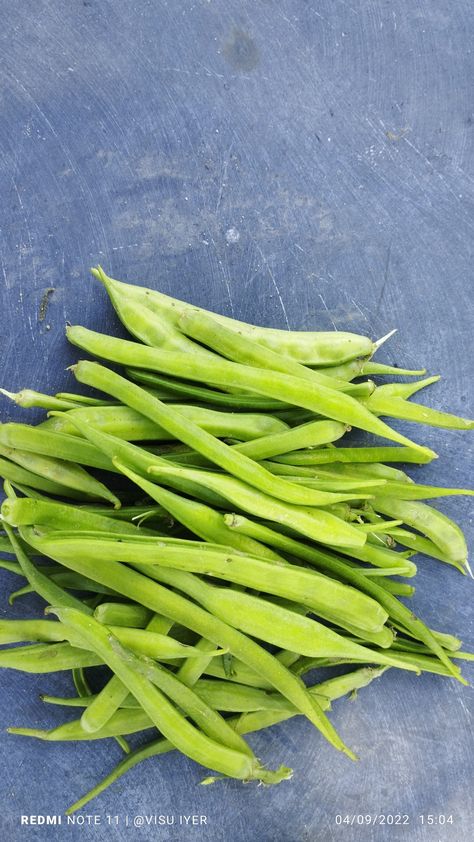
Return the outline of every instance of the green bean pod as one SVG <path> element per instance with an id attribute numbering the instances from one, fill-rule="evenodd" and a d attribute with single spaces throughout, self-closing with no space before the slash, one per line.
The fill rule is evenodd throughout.
<path id="1" fill-rule="evenodd" d="M 278 694 L 268 692 L 260 688 L 249 687 L 230 681 L 224 682 L 211 679 L 199 679 L 194 689 L 197 695 L 215 710 L 237 713 L 247 713 L 261 711 L 280 711 L 291 712 L 295 715 L 297 711 L 288 701 Z M 116 731 L 121 727 L 131 725 L 133 731 L 123 733 L 134 733 L 142 728 L 153 727 L 150 718 L 144 719 L 142 710 L 139 716 L 135 711 L 139 710 L 140 706 L 133 696 L 129 695 L 121 708 L 131 712 L 131 723 L 124 723 L 122 715 L 111 727 Z M 41 699 L 46 703 L 60 705 L 68 707 L 89 707 L 98 696 L 65 698 L 43 695 Z M 321 685 L 323 693 L 327 687 L 323 684 L 310 688 L 310 692 L 317 697 L 321 704 L 328 700 L 322 693 L 318 692 Z M 81 734 L 76 720 L 77 734 Z"/>
<path id="2" fill-rule="evenodd" d="M 280 694 L 268 692 L 259 688 L 248 687 L 231 681 L 224 682 L 212 679 L 204 679 L 200 678 L 194 687 L 195 692 L 209 705 L 215 710 L 227 712 L 248 712 L 260 710 L 291 710 L 296 714 L 296 709 Z M 44 703 L 73 707 L 87 708 L 93 703 L 98 696 L 93 694 L 82 698 L 78 697 L 65 698 L 51 696 L 42 694 L 41 699 Z M 129 693 L 120 707 L 132 711 L 140 708 L 139 703 Z"/>
<path id="3" fill-rule="evenodd" d="M 128 689 L 117 676 L 113 675 L 98 694 L 93 702 L 82 715 L 81 720 L 82 726 L 87 732 L 99 731 L 114 715 L 128 695 Z M 173 621 L 160 615 L 152 614 L 151 618 L 147 620 L 145 627 L 147 632 L 156 633 L 162 637 L 167 635 L 173 625 Z M 193 658 L 185 659 L 185 663 L 191 662 Z M 200 657 L 199 650 L 195 656 Z M 94 619 L 98 619 L 94 614 Z"/>
<path id="4" fill-rule="evenodd" d="M 379 375 L 412 376 L 420 376 L 426 374 L 426 368 L 415 370 L 405 369 L 375 362 L 371 359 L 369 359 L 362 361 L 362 369 L 361 373 L 368 376 Z"/>
<path id="5" fill-rule="evenodd" d="M 128 378 L 152 389 L 157 396 L 161 398 L 160 391 L 167 389 L 176 396 L 184 396 L 202 403 L 208 403 L 218 406 L 224 406 L 243 411 L 253 411 L 262 410 L 271 411 L 288 407 L 289 405 L 277 400 L 244 392 L 240 393 L 227 393 L 200 386 L 195 383 L 177 380 L 155 372 L 132 368 L 126 368 L 125 372 Z"/>
<path id="6" fill-rule="evenodd" d="M 154 499 L 162 504 L 179 520 L 201 537 L 221 543 L 229 542 L 238 549 L 252 554 L 276 556 L 254 543 L 244 543 L 233 538 L 222 517 L 201 504 L 178 497 L 156 485 L 140 479 L 135 473 L 132 477 L 122 462 L 137 468 L 140 472 L 147 471 L 154 465 L 167 465 L 163 460 L 155 459 L 131 444 L 126 445 L 119 440 L 94 429 L 89 426 L 80 424 L 80 431 L 101 449 L 113 460 L 115 455 L 121 460 L 115 464 Z M 197 482 L 190 480 L 188 475 L 178 474 L 171 477 L 167 474 L 167 481 L 172 483 L 181 477 L 182 482 L 177 485 L 186 488 L 186 477 L 192 488 L 202 487 L 202 476 L 200 475 Z M 275 505 L 276 501 L 269 500 L 265 510 L 273 520 L 276 508 L 282 517 L 285 510 Z M 250 487 L 240 486 L 246 493 L 245 500 L 250 495 L 248 503 L 252 512 L 256 495 Z M 306 529 L 311 529 L 310 537 L 316 534 L 314 524 L 304 520 Z M 214 482 L 214 493 L 222 498 L 222 488 L 218 489 Z M 295 510 L 296 519 L 300 524 L 303 512 Z M 340 521 L 334 525 L 339 532 Z M 357 535 L 356 540 L 360 542 L 364 540 Z M 241 505 L 243 502 L 242 493 L 239 497 Z M 211 537 L 219 533 L 219 538 Z M 331 536 L 334 540 L 334 529 Z M 315 515 L 314 509 L 312 515 L 313 519 Z"/>
<path id="7" fill-rule="evenodd" d="M 275 604 L 243 592 L 213 586 L 188 573 L 155 567 L 150 570 L 150 577 L 157 581 L 173 586 L 191 596 L 215 616 L 237 629 L 244 630 L 269 643 L 273 643 L 293 652 L 299 652 L 301 648 L 314 648 L 322 656 L 322 649 L 344 649 L 348 645 L 358 647 L 358 657 L 367 662 L 367 649 L 349 641 L 328 628 L 293 611 L 289 611 Z M 390 664 L 390 655 L 384 654 L 378 663 Z M 389 665 L 403 667 L 402 658 Z M 250 625 L 254 631 L 249 632 Z"/>
<path id="8" fill-rule="evenodd" d="M 94 618 L 105 625 L 124 626 L 134 628 L 144 628 L 152 617 L 152 612 L 143 606 L 135 603 L 109 602 L 103 602 L 94 609 Z"/>
<path id="9" fill-rule="evenodd" d="M 28 546 L 24 544 L 20 537 L 15 534 L 8 523 L 4 520 L 3 525 L 8 538 L 20 565 L 24 575 L 32 589 L 48 603 L 53 603 L 67 605 L 87 613 L 92 613 L 91 609 L 75 597 L 62 588 L 32 562 L 27 553 Z M 2 506 L 8 504 L 5 500 Z"/>
<path id="10" fill-rule="evenodd" d="M 389 481 L 402 482 L 406 484 L 412 483 L 411 478 L 402 470 L 389 465 L 378 463 L 363 463 L 356 466 L 344 463 L 336 463 L 327 466 L 317 467 L 317 475 L 335 478 L 342 478 L 343 482 L 346 478 L 362 477 L 382 479 Z"/>
<path id="11" fill-rule="evenodd" d="M 273 689 L 272 684 L 260 675 L 246 666 L 243 662 L 233 657 L 229 666 L 225 666 L 224 658 L 216 658 L 209 662 L 203 670 L 203 674 L 217 678 L 223 681 L 231 680 L 245 686 L 254 687 L 270 691 Z M 295 658 L 299 657 L 295 652 Z M 289 669 L 292 667 L 285 664 Z"/>
<path id="12" fill-rule="evenodd" d="M 154 313 L 141 302 L 137 294 L 128 294 L 124 287 L 111 283 L 99 267 L 97 276 L 102 281 L 107 291 L 111 302 L 118 316 L 129 332 L 146 345 L 193 354 L 198 353 L 204 355 L 211 356 L 211 352 L 197 345 L 182 334 L 176 327 L 172 320 L 163 316 L 158 320 Z"/>
<path id="13" fill-rule="evenodd" d="M 184 685 L 176 676 L 163 666 L 155 663 L 149 658 L 137 657 L 130 655 L 125 648 L 122 653 L 138 674 L 148 680 L 172 701 L 201 728 L 204 734 L 229 748 L 247 755 L 256 762 L 253 752 L 246 743 L 229 725 L 226 720 L 199 695 Z M 98 699 L 85 710 L 81 718 L 81 724 L 87 731 L 87 716 Z"/>
<path id="14" fill-rule="evenodd" d="M 73 402 L 76 406 L 75 408 L 86 406 L 101 406 L 110 405 L 110 402 L 100 398 L 96 398 L 80 394 L 65 392 L 59 392 L 54 396 L 58 399 L 69 401 Z"/>
<path id="15" fill-rule="evenodd" d="M 49 456 L 45 456 L 19 449 L 0 445 L 0 454 L 23 468 L 36 474 L 51 482 L 60 484 L 64 488 L 93 499 L 104 499 L 114 504 L 115 507 L 120 507 L 120 500 L 101 482 L 90 475 L 79 465 Z"/>
<path id="16" fill-rule="evenodd" d="M 47 410 L 68 410 L 78 406 L 77 401 L 63 398 L 59 396 L 52 396 L 28 389 L 24 389 L 17 393 L 13 393 L 4 389 L 0 389 L 0 393 L 11 399 L 19 406 L 26 408 L 41 408 Z"/>
<path id="17" fill-rule="evenodd" d="M 409 383 L 401 383 L 397 382 L 385 384 L 377 387 L 380 396 L 382 395 L 388 397 L 388 396 L 399 397 L 407 399 L 420 390 L 439 381 L 441 377 L 438 375 L 434 375 L 421 380 Z"/>
<path id="18" fill-rule="evenodd" d="M 382 376 L 390 375 L 403 376 L 419 376 L 426 373 L 426 369 L 413 370 L 409 369 L 397 368 L 398 367 L 375 362 L 370 358 L 365 357 L 352 360 L 348 362 L 326 368 L 322 368 L 327 374 L 344 379 L 351 380 L 357 377 L 366 375 L 371 376 L 377 375 Z"/>
<path id="19" fill-rule="evenodd" d="M 84 436 L 92 441 L 101 450 L 111 458 L 116 456 L 123 460 L 131 463 L 137 471 L 146 475 L 150 467 L 156 464 L 168 464 L 165 460 L 147 450 L 104 433 L 91 427 L 76 418 L 75 424 Z M 179 491 L 218 506 L 226 505 L 225 499 L 201 485 L 189 481 L 182 477 L 175 477 L 172 481 L 172 486 Z"/>
<path id="20" fill-rule="evenodd" d="M 38 454 L 42 456 L 52 456 L 65 461 L 77 463 L 99 469 L 112 470 L 111 462 L 89 442 L 77 436 L 77 429 L 71 425 L 74 430 L 74 435 L 57 432 L 51 428 L 33 427 L 28 425 L 16 423 L 0 424 L 0 445 Z"/>
<path id="21" fill-rule="evenodd" d="M 88 496 L 56 481 L 49 480 L 29 469 L 22 467 L 14 462 L 0 457 L 0 476 L 9 481 L 17 487 L 21 485 L 57 496 L 62 497 L 67 497 L 83 501 L 87 500 Z"/>
<path id="22" fill-rule="evenodd" d="M 358 492 L 364 496 L 367 494 L 374 495 L 378 491 L 385 491 L 387 483 L 384 479 L 367 479 L 362 476 L 360 478 L 342 477 L 336 476 L 332 478 L 322 472 L 314 473 L 311 477 L 294 474 L 285 470 L 283 473 L 292 483 L 317 490 L 338 493 L 343 486 L 345 493 Z M 261 463 L 267 467 L 269 463 L 266 461 Z M 274 474 L 280 475 L 278 467 Z M 354 493 L 354 497 L 358 496 Z"/>
<path id="23" fill-rule="evenodd" d="M 213 613 L 240 629 L 270 643 L 299 654 L 308 654 L 309 650 L 323 657 L 343 657 L 342 653 L 351 650 L 355 659 L 365 662 L 371 662 L 371 650 L 338 634 L 331 629 L 317 622 L 274 603 L 266 601 L 248 594 L 206 585 L 206 591 L 202 590 L 200 601 Z M 386 654 L 377 663 L 404 668 L 402 660 L 392 659 L 390 654 Z"/>
<path id="24" fill-rule="evenodd" d="M 195 689 L 196 694 L 215 710 L 243 713 L 271 712 L 271 715 L 287 714 L 286 718 L 296 715 L 297 711 L 287 700 L 275 693 L 269 693 L 259 688 L 250 688 L 230 682 L 221 682 L 210 680 L 201 680 Z M 9 728 L 8 732 L 24 736 L 30 736 L 47 741 L 72 741 L 109 738 L 113 736 L 132 734 L 153 727 L 153 722 L 130 695 L 130 701 L 114 715 L 113 719 L 99 732 L 87 734 L 81 726 L 81 720 L 75 720 L 49 730 L 18 728 Z M 327 695 L 332 689 L 331 681 L 336 679 L 332 679 L 309 689 L 312 694 L 325 709 L 329 708 L 331 697 Z M 90 696 L 85 698 L 67 699 L 45 696 L 41 696 L 44 702 L 76 707 L 90 705 L 96 697 Z M 382 669 L 362 668 L 356 672 L 381 674 Z M 237 717 L 229 721 L 235 729 L 234 734 L 243 733 L 240 727 L 236 729 Z M 344 689 L 350 687 L 346 679 L 344 683 Z"/>
<path id="25" fill-rule="evenodd" d="M 380 568 L 385 568 L 390 569 L 394 567 L 400 571 L 395 575 L 402 575 L 406 577 L 412 577 L 416 575 L 417 569 L 416 565 L 407 558 L 406 554 L 394 551 L 382 545 L 376 546 L 367 542 L 362 548 L 356 547 L 347 549 L 347 553 L 352 557 Z M 345 552 L 344 548 L 333 545 L 329 547 L 336 551 Z"/>
<path id="26" fill-rule="evenodd" d="M 45 501 L 26 498 L 4 499 L 1 509 L 2 517 L 6 523 L 16 527 L 24 525 L 53 525 L 57 529 L 75 530 L 114 533 L 124 535 L 148 534 L 144 530 L 140 530 L 134 524 L 93 513 L 79 507 L 51 501 Z"/>
<path id="27" fill-rule="evenodd" d="M 42 425 L 42 430 L 54 431 L 71 436 L 78 436 L 78 429 L 73 420 L 77 417 L 82 423 L 91 425 L 105 432 L 130 441 L 161 440 L 172 440 L 176 437 L 164 427 L 156 423 L 137 411 L 127 406 L 106 406 L 102 407 L 81 407 L 59 415 L 55 413 Z M 214 410 L 204 407 L 196 407 L 185 404 L 173 404 L 173 409 L 191 421 L 199 427 L 217 437 L 234 437 L 244 441 L 287 430 L 289 426 L 276 417 L 254 413 L 233 413 Z"/>
<path id="28" fill-rule="evenodd" d="M 370 447 L 357 447 L 347 448 L 334 446 L 285 454 L 277 457 L 277 461 L 285 462 L 295 465 L 318 465 L 328 463 L 346 462 L 351 463 L 379 463 L 388 462 L 427 463 L 435 459 L 435 454 L 424 454 L 412 448 L 392 446 Z"/>
<path id="29" fill-rule="evenodd" d="M 380 495 L 372 504 L 374 509 L 382 513 L 399 519 L 420 532 L 433 542 L 447 558 L 462 565 L 466 565 L 467 557 L 467 549 L 464 536 L 458 525 L 444 514 L 426 504 L 415 501 L 402 500 L 389 496 Z"/>
<path id="30" fill-rule="evenodd" d="M 276 561 L 285 560 L 264 544 L 246 536 L 238 534 L 227 526 L 223 514 L 197 501 L 178 495 L 173 492 L 143 478 L 120 462 L 116 462 L 116 467 L 153 499 L 168 510 L 170 514 L 197 536 L 208 542 L 225 545 L 245 554 Z M 108 447 L 111 443 L 107 442 L 105 446 Z"/>
<path id="31" fill-rule="evenodd" d="M 202 636 L 195 644 L 196 648 L 201 652 L 201 656 L 197 658 L 186 660 L 179 668 L 177 674 L 178 678 L 187 686 L 194 687 L 205 671 L 208 666 L 213 660 L 215 649 L 215 644 Z"/>
<path id="32" fill-rule="evenodd" d="M 412 532 L 409 530 L 398 528 L 389 528 L 389 533 L 400 545 L 405 546 L 415 551 L 452 565 L 466 576 L 467 570 L 458 562 L 454 562 L 443 553 L 438 546 L 429 539 L 417 533 Z"/>
<path id="33" fill-rule="evenodd" d="M 315 447 L 325 443 L 332 442 L 343 436 L 347 430 L 347 426 L 335 421 L 318 420 L 278 433 L 271 434 L 261 438 L 235 445 L 235 449 L 253 459 L 257 460 L 268 459 L 280 454 L 306 447 Z"/>
<path id="34" fill-rule="evenodd" d="M 100 267 L 90 270 L 105 286 L 110 297 L 129 297 L 145 306 L 158 316 L 161 324 L 165 320 L 176 326 L 180 313 L 184 310 L 196 310 L 211 316 L 221 324 L 236 330 L 268 347 L 308 365 L 329 365 L 336 364 L 359 357 L 370 356 L 376 347 L 370 339 L 356 334 L 339 331 L 329 332 L 288 331 L 255 326 L 198 308 L 156 291 L 117 281 L 107 276 Z"/>
<path id="35" fill-rule="evenodd" d="M 376 414 L 420 423 L 436 427 L 451 429 L 469 430 L 474 429 L 474 420 L 464 418 L 409 401 L 402 397 L 380 391 L 386 387 L 378 387 L 372 395 L 361 400 L 367 408 Z"/>
<path id="36" fill-rule="evenodd" d="M 102 665 L 103 661 L 96 653 L 81 648 L 75 647 L 66 642 L 38 644 L 14 647 L 10 649 L 0 650 L 0 668 L 7 668 L 29 673 L 48 673 L 69 670 L 79 667 L 86 667 Z"/>
<path id="37" fill-rule="evenodd" d="M 379 490 L 383 496 L 387 495 L 400 500 L 421 500 L 446 496 L 453 496 L 457 495 L 470 496 L 474 495 L 474 490 L 465 488 L 449 488 L 411 483 L 401 482 L 395 481 L 387 481 L 386 485 L 381 489 L 374 489 L 373 493 L 376 497 Z"/>
<path id="38" fill-rule="evenodd" d="M 44 729 L 21 727 L 11 727 L 7 729 L 8 733 L 20 736 L 30 737 L 49 742 L 66 741 L 84 741 L 105 739 L 125 735 L 130 735 L 154 727 L 151 718 L 141 709 L 132 710 L 127 708 L 118 710 L 114 715 L 99 731 L 89 732 L 83 728 L 81 719 L 71 721 L 50 729 Z"/>

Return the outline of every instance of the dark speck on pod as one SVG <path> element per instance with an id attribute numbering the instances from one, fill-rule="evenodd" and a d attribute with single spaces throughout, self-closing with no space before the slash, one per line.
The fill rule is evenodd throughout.
<path id="1" fill-rule="evenodd" d="M 224 56 L 232 66 L 238 70 L 247 71 L 253 70 L 258 65 L 260 58 L 259 51 L 254 41 L 248 34 L 243 31 L 238 29 L 234 29 L 230 38 L 224 46 L 223 53 Z"/>

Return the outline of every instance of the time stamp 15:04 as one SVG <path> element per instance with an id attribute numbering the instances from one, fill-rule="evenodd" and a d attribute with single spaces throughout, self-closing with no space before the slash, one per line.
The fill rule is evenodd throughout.
<path id="1" fill-rule="evenodd" d="M 372 825 L 384 825 L 391 826 L 410 825 L 416 823 L 419 825 L 443 827 L 455 824 L 455 817 L 451 814 L 419 814 L 416 816 L 411 816 L 407 814 L 396 813 L 392 814 L 375 814 L 355 813 L 353 814 L 336 814 L 335 819 L 336 825 L 345 826 L 363 825 L 367 826 Z"/>

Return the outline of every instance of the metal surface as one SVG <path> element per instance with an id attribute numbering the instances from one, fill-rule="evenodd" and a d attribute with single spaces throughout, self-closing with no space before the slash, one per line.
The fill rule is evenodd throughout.
<path id="1" fill-rule="evenodd" d="M 425 364 L 444 378 L 422 400 L 460 414 L 472 414 L 472 301 L 474 122 L 472 95 L 474 10 L 468 0 L 318 0 L 260 0 L 155 0 L 149 2 L 1 0 L 0 193 L 1 197 L 2 385 L 7 388 L 72 389 L 75 381 L 64 369 L 78 356 L 63 338 L 65 320 L 99 329 L 118 330 L 106 296 L 86 270 L 98 262 L 119 279 L 137 281 L 245 320 L 292 328 L 348 329 L 377 336 L 399 328 L 379 359 L 411 367 Z M 273 789 L 227 782 L 201 788 L 202 769 L 173 755 L 137 768 L 83 811 L 100 817 L 96 827 L 21 827 L 21 814 L 58 814 L 120 759 L 117 744 L 52 745 L 2 734 L 2 839 L 208 840 L 212 842 L 385 842 L 391 840 L 458 842 L 472 838 L 473 786 L 472 690 L 441 678 L 398 673 L 394 669 L 352 701 L 336 702 L 332 719 L 361 759 L 356 765 L 332 750 L 305 721 L 293 721 L 250 738 L 258 754 L 270 764 L 284 762 L 294 767 L 294 779 Z M 414 609 L 436 627 L 457 633 L 473 647 L 472 583 L 436 561 L 420 558 Z M 36 677 L 2 673 L 1 725 L 54 723 L 62 714 L 39 703 L 38 691 L 70 692 L 67 677 Z M 439 451 L 437 463 L 414 472 L 428 481 L 468 486 L 473 476 L 469 434 L 400 426 Z M 125 827 L 125 815 L 206 815 L 207 826 Z M 399 814 L 410 816 L 408 826 L 336 826 L 336 815 Z M 472 534 L 469 498 L 438 503 Z M 453 825 L 421 825 L 420 814 L 453 815 Z M 3 402 L 2 419 L 26 416 Z M 18 580 L 2 573 L 2 591 L 8 593 Z M 24 600 L 13 611 L 20 616 L 35 602 Z M 47 289 L 53 288 L 45 314 L 39 307 Z M 119 828 L 107 826 L 106 814 L 120 816 Z M 11 615 L 4 597 L 0 610 Z"/>

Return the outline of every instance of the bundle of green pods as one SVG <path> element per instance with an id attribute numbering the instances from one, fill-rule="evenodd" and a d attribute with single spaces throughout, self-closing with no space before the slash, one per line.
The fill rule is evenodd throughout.
<path id="1" fill-rule="evenodd" d="M 452 634 L 430 628 L 398 598 L 412 596 L 417 552 L 469 573 L 464 535 L 456 523 L 423 500 L 473 491 L 416 484 L 396 463 L 428 463 L 437 454 L 393 429 L 381 417 L 407 420 L 450 429 L 473 429 L 474 422 L 409 401 L 410 396 L 439 378 L 375 385 L 370 376 L 414 377 L 426 373 L 387 366 L 371 360 L 380 343 L 352 333 L 293 332 L 262 328 L 217 315 L 149 289 L 112 280 L 99 267 L 92 272 L 104 285 L 118 316 L 134 340 L 123 340 L 78 326 L 67 327 L 68 341 L 101 362 L 81 361 L 71 368 L 77 381 L 95 391 L 94 396 L 73 393 L 43 394 L 30 390 L 2 393 L 24 407 L 42 407 L 49 417 L 37 426 L 11 422 L 0 425 L 0 469 L 6 495 L 1 509 L 0 566 L 27 581 L 9 600 L 36 592 L 46 603 L 46 619 L 0 620 L 0 643 L 19 645 L 0 649 L 0 666 L 36 673 L 71 670 L 76 696 L 42 696 L 44 702 L 79 708 L 80 717 L 49 730 L 15 726 L 9 732 L 51 741 L 116 739 L 125 756 L 109 775 L 68 809 L 76 811 L 143 759 L 177 749 L 210 771 L 203 783 L 226 777 L 272 784 L 292 776 L 286 765 L 270 771 L 242 736 L 302 713 L 335 748 L 355 758 L 326 715 L 332 701 L 365 686 L 389 668 L 434 673 L 466 683 L 456 661 L 474 659 Z M 353 428 L 372 434 L 386 443 L 343 446 L 341 439 Z M 338 673 L 309 687 L 301 677 L 313 670 L 335 666 Z M 154 727 L 154 740 L 131 750 L 125 737 Z"/>

